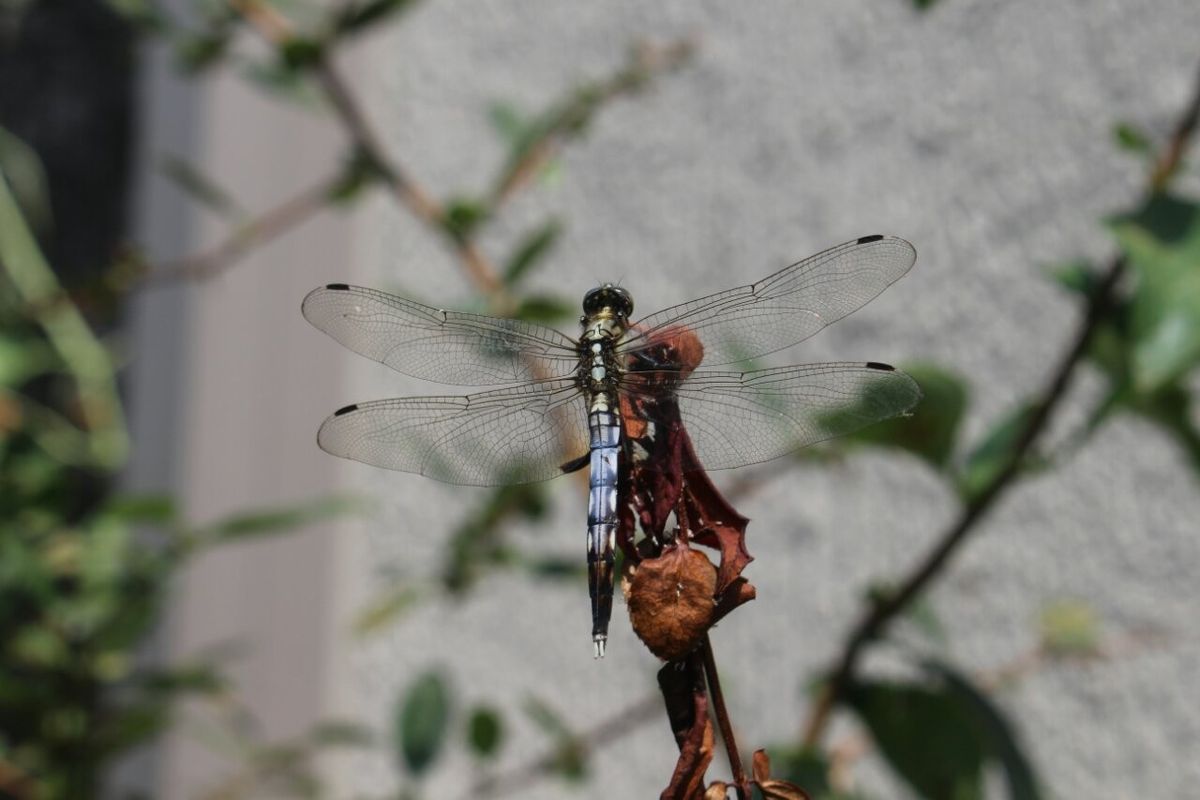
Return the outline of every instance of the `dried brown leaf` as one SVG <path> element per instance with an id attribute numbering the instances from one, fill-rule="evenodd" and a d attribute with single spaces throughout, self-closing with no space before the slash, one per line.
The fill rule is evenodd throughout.
<path id="1" fill-rule="evenodd" d="M 764 800 L 811 800 L 810 796 L 803 790 L 791 783 L 784 781 L 770 778 L 770 767 L 769 758 L 766 752 L 760 748 L 753 755 L 752 772 L 754 777 L 753 782 L 760 789 Z"/>
<path id="2" fill-rule="evenodd" d="M 708 711 L 708 699 L 705 687 L 702 660 L 694 655 L 683 662 L 668 663 L 658 673 L 659 683 L 680 754 L 669 784 L 660 796 L 662 800 L 705 800 L 704 774 L 714 755 L 714 730 Z"/>

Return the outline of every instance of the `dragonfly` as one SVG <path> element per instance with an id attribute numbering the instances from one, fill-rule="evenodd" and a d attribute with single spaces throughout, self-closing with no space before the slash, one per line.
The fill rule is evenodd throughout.
<path id="1" fill-rule="evenodd" d="M 845 362 L 751 369 L 749 362 L 802 341 L 866 304 L 908 271 L 916 261 L 915 248 L 901 237 L 872 235 L 841 244 L 785 268 L 757 282 L 678 304 L 633 321 L 634 300 L 627 289 L 608 282 L 585 293 L 576 338 L 534 322 L 440 309 L 377 290 L 336 283 L 313 290 L 303 301 L 302 313 L 309 322 L 351 350 L 413 377 L 447 385 L 496 387 L 475 393 L 384 399 L 345 406 L 328 417 L 318 429 L 318 446 L 336 456 L 465 486 L 495 486 L 541 481 L 588 466 L 587 554 L 595 656 L 603 657 L 608 636 L 622 478 L 632 457 L 629 413 L 655 404 L 626 402 L 639 394 L 668 392 L 704 470 L 723 470 L 771 460 L 801 448 L 910 411 L 922 395 L 914 379 L 879 362 Z M 688 359 L 662 346 L 682 336 L 692 345 Z M 656 420 L 638 420 L 642 430 Z"/>

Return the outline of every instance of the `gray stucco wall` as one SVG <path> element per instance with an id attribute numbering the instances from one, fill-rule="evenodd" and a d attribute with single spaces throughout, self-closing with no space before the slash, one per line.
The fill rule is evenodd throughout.
<path id="1" fill-rule="evenodd" d="M 1132 3 L 947 0 L 920 16 L 905 2 L 641 3 L 455 2 L 420 5 L 406 21 L 364 45 L 352 65 L 392 152 L 439 195 L 476 189 L 504 155 L 483 113 L 494 98 L 533 109 L 580 79 L 611 71 L 632 39 L 699 35 L 697 63 L 638 97 L 616 102 L 566 155 L 563 181 L 522 194 L 483 245 L 494 255 L 548 214 L 564 215 L 569 230 L 535 285 L 576 296 L 602 279 L 622 279 L 644 311 L 752 280 L 827 246 L 867 233 L 896 233 L 915 243 L 920 255 L 915 271 L 862 312 L 772 363 L 849 359 L 934 362 L 966 375 L 972 391 L 967 442 L 1041 384 L 1077 321 L 1078 307 L 1043 279 L 1042 265 L 1084 255 L 1103 259 L 1111 248 L 1096 219 L 1133 201 L 1143 176 L 1135 160 L 1115 153 L 1108 132 L 1117 119 L 1133 120 L 1161 136 L 1186 98 L 1200 54 L 1200 6 L 1192 0 Z M 1094 664 L 1044 668 L 1000 695 L 1055 797 L 1187 798 L 1200 786 L 1197 603 L 1200 599 L 1199 484 L 1173 446 L 1146 424 L 1122 417 L 1059 468 L 1006 497 L 930 599 L 948 627 L 951 656 L 967 668 L 986 670 L 1009 662 L 1034 644 L 1037 610 L 1054 599 L 1079 598 L 1095 607 L 1113 638 L 1151 627 L 1163 638 Z M 915 559 L 956 512 L 950 490 L 914 459 L 870 453 L 833 466 L 785 469 L 744 502 L 759 598 L 714 632 L 743 745 L 756 746 L 795 735 L 804 714 L 803 683 L 834 654 L 867 581 L 895 576 Z M 423 608 L 394 629 L 360 644 L 341 683 L 353 692 L 348 709 L 387 729 L 395 694 L 422 668 L 441 664 L 465 698 L 499 703 L 515 726 L 505 763 L 536 753 L 539 735 L 517 710 L 529 693 L 545 698 L 579 728 L 652 689 L 657 664 L 632 637 L 619 604 L 607 660 L 590 658 L 586 587 L 536 585 L 511 575 L 490 580 L 465 603 Z M 343 482 L 380 498 L 354 591 L 368 597 L 378 564 L 397 564 L 414 576 L 436 569 L 443 535 L 484 494 L 345 464 Z M 470 292 L 459 268 L 437 241 L 382 199 L 356 220 L 354 269 L 330 265 L 329 279 L 403 288 L 450 308 Z M 581 797 L 647 797 L 664 786 L 674 747 L 665 723 L 642 728 L 601 752 Z M 558 553 L 583 555 L 584 504 L 575 486 L 562 482 L 552 525 L 518 535 Z M 357 359 L 342 401 L 439 392 Z M 395 779 L 391 758 L 378 754 L 352 759 L 343 775 L 345 789 L 376 795 Z M 1086 373 L 1055 427 L 1067 431 L 1099 384 Z M 452 797 L 466 787 L 467 764 L 450 760 L 432 778 Z M 880 797 L 906 796 L 869 758 L 862 783 Z M 564 789 L 550 781 L 524 797 L 560 797 Z M 309 345 L 326 358 L 336 345 L 311 332 Z"/>

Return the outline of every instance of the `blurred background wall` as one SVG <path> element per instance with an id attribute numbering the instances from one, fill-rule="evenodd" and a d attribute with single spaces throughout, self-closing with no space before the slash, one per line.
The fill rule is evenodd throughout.
<path id="1" fill-rule="evenodd" d="M 688 39 L 696 48 L 689 63 L 605 104 L 532 185 L 511 197 L 474 243 L 496 262 L 549 217 L 562 220 L 562 233 L 521 291 L 574 301 L 599 281 L 621 281 L 643 312 L 751 281 L 835 243 L 878 232 L 904 236 L 920 253 L 915 270 L 861 312 L 770 363 L 853 360 L 935 364 L 960 376 L 969 393 L 959 441 L 976 442 L 1046 381 L 1081 320 L 1081 303 L 1047 278 L 1048 267 L 1083 258 L 1102 264 L 1115 247 L 1098 220 L 1137 203 L 1147 165 L 1113 146 L 1113 125 L 1130 120 L 1157 141 L 1167 137 L 1195 82 L 1200 9 L 1193 0 L 1132 3 L 941 0 L 923 13 L 907 2 L 518 4 L 448 0 L 418 4 L 335 55 L 384 149 L 415 183 L 439 199 L 479 197 L 510 153 L 494 108 L 531 112 L 626 63 L 630 45 Z M 387 738 L 405 692 L 422 673 L 442 676 L 460 712 L 482 704 L 506 721 L 500 771 L 541 755 L 553 737 L 531 698 L 579 732 L 653 691 L 658 663 L 631 634 L 618 599 L 607 659 L 591 660 L 586 583 L 486 563 L 467 593 L 444 588 L 448 540 L 489 506 L 491 494 L 339 461 L 317 450 L 314 431 L 326 414 L 349 402 L 443 391 L 354 356 L 304 322 L 298 308 L 307 290 L 332 281 L 379 287 L 447 308 L 482 308 L 460 249 L 384 190 L 317 214 L 212 275 L 139 292 L 125 314 L 133 455 L 124 486 L 175 493 L 188 518 L 202 523 L 252 506 L 285 507 L 333 492 L 372 499 L 369 511 L 319 523 L 291 536 L 234 544 L 202 557 L 174 587 L 169 613 L 147 659 L 221 658 L 257 742 L 289 741 L 330 718 L 360 721 Z M 1200 492 L 1188 453 L 1159 427 L 1131 414 L 1112 416 L 1094 435 L 1075 439 L 1105 389 L 1098 372 L 1085 367 L 1042 445 L 1056 463 L 1007 494 L 923 603 L 939 632 L 932 637 L 910 620 L 897 633 L 900 647 L 871 652 L 867 672 L 901 680 L 915 671 L 905 653 L 932 649 L 991 686 L 1051 797 L 1190 798 L 1200 778 L 1195 607 L 1200 599 Z M 718 476 L 747 516 L 757 599 L 712 633 L 735 722 L 753 747 L 796 739 L 806 714 L 811 679 L 833 659 L 871 584 L 902 575 L 959 513 L 955 490 L 921 459 L 892 450 L 858 449 L 834 457 Z M 346 132 L 307 86 L 286 86 L 284 102 L 243 79 L 244 66 L 270 61 L 260 37 L 242 33 L 245 59 L 195 82 L 176 76 L 174 52 L 150 42 L 139 62 L 131 230 L 152 263 L 172 263 L 225 241 L 230 226 L 163 177 L 163 156 L 182 156 L 254 213 L 320 184 L 347 157 Z M 676 748 L 665 721 L 652 715 L 587 752 L 590 779 L 569 789 L 557 776 L 521 788 L 521 797 L 643 797 L 663 785 Z M 440 796 L 468 796 L 482 769 L 465 748 L 449 748 L 420 776 L 386 745 L 320 758 L 332 797 L 383 797 L 401 781 Z M 154 797 L 202 797 L 238 764 L 203 729 L 212 709 L 198 705 L 190 724 L 121 771 L 113 786 L 142 786 Z M 582 560 L 586 503 L 577 485 L 563 479 L 548 488 L 545 515 L 502 515 L 503 541 L 523 554 Z M 916 797 L 845 714 L 831 731 L 853 765 L 853 786 L 872 798 Z M 1088 658 L 1049 660 L 1039 648 L 1048 608 L 1092 617 L 1100 640 Z M 318 13 L 291 2 L 279 7 L 300 23 Z M 1200 186 L 1194 166 L 1177 183 L 1193 195 Z M 993 768 L 986 796 L 1009 796 Z"/>

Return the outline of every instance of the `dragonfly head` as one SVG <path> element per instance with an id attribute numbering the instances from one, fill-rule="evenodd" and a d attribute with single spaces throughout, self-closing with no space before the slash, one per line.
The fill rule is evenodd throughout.
<path id="1" fill-rule="evenodd" d="M 588 291 L 583 300 L 583 311 L 589 317 L 603 313 L 604 309 L 611 309 L 611 313 L 620 318 L 625 319 L 633 312 L 633 299 L 629 292 L 621 287 L 608 283 Z"/>

